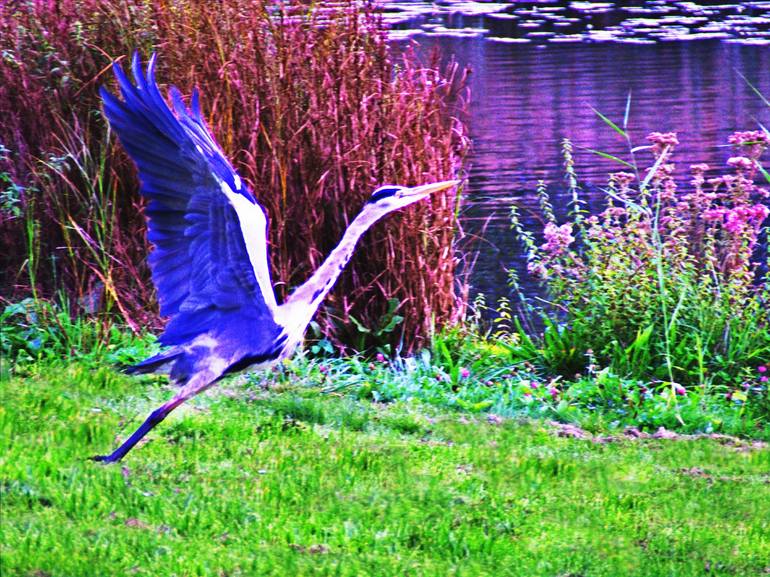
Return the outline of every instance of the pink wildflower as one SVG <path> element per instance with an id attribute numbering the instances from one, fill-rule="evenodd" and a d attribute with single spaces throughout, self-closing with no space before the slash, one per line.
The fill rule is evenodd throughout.
<path id="1" fill-rule="evenodd" d="M 770 209 L 762 203 L 749 206 L 741 205 L 730 209 L 724 208 L 714 208 L 706 210 L 702 213 L 702 220 L 709 221 L 722 222 L 725 230 L 732 234 L 736 234 L 741 233 L 745 228 L 747 224 L 756 227 L 760 225 L 770 213 Z"/>
<path id="2" fill-rule="evenodd" d="M 762 130 L 751 131 L 737 132 L 729 137 L 729 143 L 737 147 L 741 147 L 741 151 L 750 158 L 755 160 L 759 158 L 769 143 L 768 135 Z"/>
<path id="3" fill-rule="evenodd" d="M 623 191 L 627 190 L 630 185 L 635 179 L 635 175 L 630 173 L 624 172 L 618 172 L 610 174 L 610 179 L 616 183 Z"/>
<path id="4" fill-rule="evenodd" d="M 653 144 L 652 151 L 656 158 L 661 157 L 659 156 L 665 152 L 667 157 L 670 155 L 673 149 L 679 143 L 676 132 L 661 133 L 659 132 L 653 132 L 647 136 L 647 140 Z"/>
<path id="5" fill-rule="evenodd" d="M 633 181 L 636 178 L 634 174 L 626 172 L 619 172 L 611 173 L 610 177 L 614 180 L 620 182 L 625 181 L 629 183 Z"/>
<path id="6" fill-rule="evenodd" d="M 764 375 L 759 378 L 759 382 L 764 383 L 768 382 L 768 376 L 764 376 Z"/>
<path id="7" fill-rule="evenodd" d="M 751 215 L 755 220 L 758 224 L 763 222 L 770 214 L 770 208 L 763 204 L 757 204 L 750 208 L 753 214 Z"/>
<path id="8" fill-rule="evenodd" d="M 754 164 L 752 160 L 744 156 L 736 156 L 728 159 L 727 164 L 737 170 L 742 171 L 749 171 L 753 168 Z"/>
<path id="9" fill-rule="evenodd" d="M 679 144 L 676 132 L 670 132 L 664 133 L 656 132 L 652 132 L 647 136 L 647 140 L 651 142 L 656 145 L 670 146 L 674 146 Z"/>
<path id="10" fill-rule="evenodd" d="M 686 394 L 686 390 L 682 385 L 676 384 L 674 387 L 674 391 L 676 394 L 681 396 Z"/>
<path id="11" fill-rule="evenodd" d="M 724 179 L 721 177 L 715 177 L 711 178 L 706 181 L 712 188 L 715 193 L 719 190 L 719 189 L 724 183 Z"/>
<path id="12" fill-rule="evenodd" d="M 504 419 L 501 417 L 497 415 L 493 414 L 488 414 L 487 419 L 488 423 L 494 425 L 499 425 L 503 423 Z"/>
<path id="13" fill-rule="evenodd" d="M 702 219 L 705 221 L 722 221 L 727 211 L 726 209 L 722 208 L 715 208 L 706 210 L 702 214 Z"/>
<path id="14" fill-rule="evenodd" d="M 533 275 L 544 279 L 548 277 L 548 270 L 544 263 L 538 260 L 532 260 L 527 265 L 527 269 L 529 273 Z"/>
<path id="15" fill-rule="evenodd" d="M 606 209 L 602 214 L 605 218 L 613 218 L 618 219 L 622 217 L 626 216 L 627 212 L 625 208 L 621 207 L 614 206 Z"/>
<path id="16" fill-rule="evenodd" d="M 468 378 L 471 374 L 470 370 L 465 367 L 461 367 L 460 370 L 460 377 L 464 379 Z"/>
<path id="17" fill-rule="evenodd" d="M 763 222 L 770 212 L 769 208 L 761 204 L 757 204 L 752 206 L 738 206 L 726 212 L 725 224 L 725 228 L 728 232 L 735 233 L 739 232 L 743 229 L 745 225 L 750 224 L 757 225 Z"/>
<path id="18" fill-rule="evenodd" d="M 768 370 L 766 366 L 762 365 L 757 367 L 757 371 L 760 373 L 764 373 Z"/>
<path id="19" fill-rule="evenodd" d="M 733 234 L 736 234 L 741 232 L 746 222 L 744 218 L 745 214 L 740 209 L 744 207 L 738 207 L 727 212 L 724 227 L 727 231 Z"/>
<path id="20" fill-rule="evenodd" d="M 755 131 L 741 131 L 733 133 L 728 140 L 730 144 L 737 145 L 743 145 L 749 143 L 761 143 L 768 144 L 768 135 L 763 131 L 757 130 Z"/>
<path id="21" fill-rule="evenodd" d="M 544 227 L 544 234 L 546 241 L 542 246 L 543 250 L 553 256 L 558 256 L 565 253 L 570 244 L 576 240 L 572 235 L 572 223 L 566 223 L 560 226 L 550 222 Z"/>
<path id="22" fill-rule="evenodd" d="M 377 362 L 383 363 L 387 360 L 386 359 L 383 353 L 377 353 L 376 358 Z"/>

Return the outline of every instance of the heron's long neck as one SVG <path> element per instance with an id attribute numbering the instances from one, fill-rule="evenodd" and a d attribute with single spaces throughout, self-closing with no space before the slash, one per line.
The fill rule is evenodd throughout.
<path id="1" fill-rule="evenodd" d="M 344 268 L 351 258 L 356 245 L 360 238 L 382 215 L 372 210 L 367 206 L 353 221 L 344 233 L 343 238 L 323 263 L 310 278 L 290 295 L 283 306 L 289 307 L 302 306 L 310 318 L 314 314 L 321 302 L 331 289 Z"/>

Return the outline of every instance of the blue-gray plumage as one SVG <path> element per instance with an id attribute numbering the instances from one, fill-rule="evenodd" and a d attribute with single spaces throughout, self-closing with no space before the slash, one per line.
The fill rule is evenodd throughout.
<path id="1" fill-rule="evenodd" d="M 410 188 L 390 185 L 377 189 L 322 266 L 281 305 L 277 305 L 270 278 L 267 251 L 267 221 L 263 210 L 225 157 L 209 131 L 201 115 L 197 90 L 193 92 L 190 109 L 184 104 L 177 88 L 169 89 L 173 110 L 162 96 L 154 78 L 155 56 L 151 58 L 145 75 L 137 54 L 132 61 L 132 83 L 117 63 L 113 66 L 122 100 L 101 88 L 105 115 L 138 169 L 142 195 L 147 199 L 148 237 L 154 248 L 148 259 L 160 302 L 161 314 L 171 318 L 159 339 L 169 349 L 129 369 L 129 373 L 167 372 L 180 391 L 169 401 L 154 411 L 129 439 L 110 455 L 93 457 L 97 461 L 118 462 L 150 430 L 180 404 L 209 387 L 224 376 L 253 366 L 264 366 L 290 355 L 301 341 L 307 325 L 350 258 L 360 236 L 382 216 L 459 183 L 453 180 Z"/>

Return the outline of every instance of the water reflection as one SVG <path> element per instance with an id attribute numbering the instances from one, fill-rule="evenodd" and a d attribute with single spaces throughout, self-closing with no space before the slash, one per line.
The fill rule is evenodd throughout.
<path id="1" fill-rule="evenodd" d="M 393 38 L 445 35 L 458 37 L 487 36 L 488 40 L 509 43 L 542 42 L 546 43 L 607 42 L 638 44 L 653 44 L 657 42 L 717 39 L 729 42 L 757 45 L 770 45 L 770 2 L 723 2 L 716 0 L 697 2 L 667 2 L 655 0 L 624 2 L 571 2 L 541 0 L 503 3 L 463 1 L 425 2 L 384 2 L 383 12 L 386 22 L 395 29 Z"/>
<path id="2" fill-rule="evenodd" d="M 524 274 L 520 248 L 508 229 L 507 212 L 514 200 L 532 220 L 536 219 L 534 190 L 538 179 L 548 181 L 562 215 L 567 208 L 559 141 L 568 136 L 576 145 L 596 149 L 627 159 L 628 145 L 598 118 L 591 107 L 621 123 L 629 92 L 632 96 L 629 130 L 635 145 L 645 144 L 645 136 L 652 131 L 678 131 L 680 143 L 677 152 L 679 181 L 686 185 L 689 164 L 704 162 L 722 168 L 731 150 L 719 147 L 734 130 L 756 130 L 758 122 L 770 127 L 770 110 L 742 79 L 739 73 L 770 97 L 770 49 L 763 46 L 714 40 L 633 44 L 613 42 L 552 43 L 541 41 L 524 43 L 490 41 L 489 35 L 466 33 L 463 37 L 443 34 L 419 36 L 419 44 L 427 50 L 436 45 L 473 70 L 470 79 L 472 101 L 470 118 L 473 141 L 464 225 L 470 235 L 480 235 L 479 254 L 472 280 L 474 290 L 484 292 L 491 299 L 506 293 L 506 268 L 514 266 Z M 590 200 L 597 204 L 597 188 L 603 185 L 609 172 L 623 169 L 617 164 L 576 148 L 577 168 Z M 453 25 L 489 27 L 489 20 L 500 19 L 500 14 L 522 17 L 509 11 L 487 16 L 446 13 L 434 24 L 447 27 Z M 770 12 L 770 3 L 746 3 L 757 7 Z M 649 8 L 651 3 L 638 3 L 637 9 Z M 591 17 L 612 17 L 604 11 Z M 647 160 L 642 152 L 639 161 Z"/>

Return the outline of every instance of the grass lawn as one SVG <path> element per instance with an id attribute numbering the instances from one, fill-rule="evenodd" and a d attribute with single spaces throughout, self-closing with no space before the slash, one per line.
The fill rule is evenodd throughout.
<path id="1" fill-rule="evenodd" d="M 88 456 L 113 450 L 118 431 L 123 439 L 169 393 L 159 381 L 130 379 L 106 368 L 94 370 L 76 364 L 0 381 L 0 488 L 2 492 L 2 575 L 60 576 L 99 575 L 316 575 L 619 576 L 760 575 L 770 572 L 770 450 L 738 450 L 713 440 L 592 442 L 558 437 L 543 424 L 509 421 L 494 425 L 485 419 L 407 403 L 379 405 L 294 386 L 268 391 L 232 380 L 174 413 L 117 467 L 87 461 Z"/>

